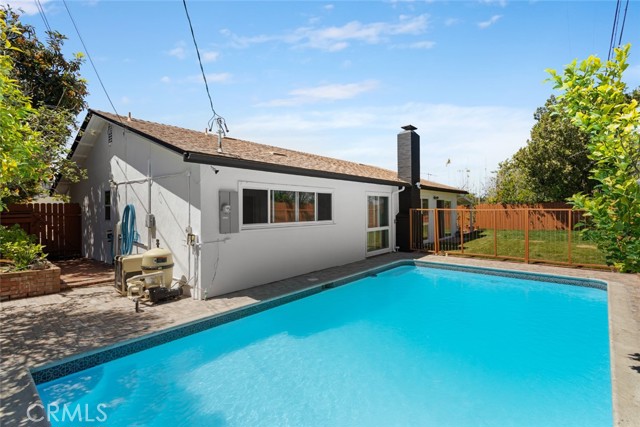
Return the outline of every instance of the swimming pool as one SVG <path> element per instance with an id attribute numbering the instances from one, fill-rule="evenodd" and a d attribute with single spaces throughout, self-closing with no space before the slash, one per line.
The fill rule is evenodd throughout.
<path id="1" fill-rule="evenodd" d="M 72 411 L 79 407 L 95 420 L 91 425 L 132 426 L 224 425 L 229 426 L 375 426 L 379 425 L 466 426 L 600 426 L 612 424 L 606 291 L 596 288 L 432 268 L 402 266 L 239 319 L 38 385 L 44 404 L 67 405 Z M 64 425 L 88 425 L 86 420 L 66 421 Z"/>

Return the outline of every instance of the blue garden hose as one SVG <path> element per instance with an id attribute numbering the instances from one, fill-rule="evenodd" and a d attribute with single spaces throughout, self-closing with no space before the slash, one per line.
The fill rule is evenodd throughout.
<path id="1" fill-rule="evenodd" d="M 127 255 L 131 254 L 134 242 L 137 241 L 138 235 L 136 228 L 136 223 L 135 208 L 132 204 L 128 204 L 125 208 L 123 214 L 121 234 L 122 238 L 121 248 L 121 252 L 123 255 Z"/>

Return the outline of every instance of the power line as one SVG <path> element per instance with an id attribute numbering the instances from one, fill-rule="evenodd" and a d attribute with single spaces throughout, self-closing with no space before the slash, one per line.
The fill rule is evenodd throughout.
<path id="1" fill-rule="evenodd" d="M 43 7 L 40 1 L 41 0 L 35 0 L 36 6 L 41 17 L 48 32 L 52 34 L 52 31 L 47 18 Z"/>
<path id="2" fill-rule="evenodd" d="M 214 119 L 218 126 L 220 131 L 224 131 L 222 127 L 224 124 L 224 128 L 228 132 L 225 119 L 222 116 L 218 115 L 214 107 L 211 94 L 209 88 L 200 54 L 191 20 L 187 7 L 186 0 L 183 0 L 183 4 L 192 37 L 197 55 L 198 60 L 205 86 L 210 105 L 213 115 L 208 124 L 209 130 L 211 130 Z"/>
<path id="3" fill-rule="evenodd" d="M 620 34 L 618 44 L 619 47 L 622 43 L 622 38 L 624 30 L 624 28 L 626 20 L 627 12 L 629 4 L 629 0 L 626 0 L 626 3 L 623 18 Z"/>
<path id="4" fill-rule="evenodd" d="M 72 23 L 79 38 L 94 71 L 103 90 L 113 110 L 117 116 L 122 125 L 124 126 L 121 119 L 119 114 L 112 101 L 110 97 L 94 63 L 79 30 L 67 4 L 66 0 L 63 0 L 63 3 L 67 11 Z"/>
<path id="5" fill-rule="evenodd" d="M 617 0 L 616 5 L 616 7 L 612 29 L 610 40 L 609 50 L 608 53 L 607 60 L 611 60 L 611 54 L 614 47 L 617 31 L 618 20 L 620 8 L 620 0 Z"/>
<path id="6" fill-rule="evenodd" d="M 622 41 L 623 37 L 626 20 L 629 4 L 629 0 L 626 0 L 624 9 L 624 13 L 621 21 L 620 16 L 622 13 L 622 4 L 621 0 L 617 0 L 612 29 L 607 60 L 611 60 L 614 49 L 622 45 Z M 617 44 L 615 43 L 617 38 Z"/>

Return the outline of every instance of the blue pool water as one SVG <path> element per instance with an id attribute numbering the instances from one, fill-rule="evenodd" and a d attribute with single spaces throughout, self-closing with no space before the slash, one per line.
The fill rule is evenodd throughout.
<path id="1" fill-rule="evenodd" d="M 403 266 L 295 301 L 37 386 L 44 403 L 85 407 L 97 422 L 67 422 L 63 425 L 150 426 L 514 426 L 611 426 L 612 420 L 606 292 L 599 289 L 410 266 Z M 105 416 L 95 410 L 100 403 Z"/>

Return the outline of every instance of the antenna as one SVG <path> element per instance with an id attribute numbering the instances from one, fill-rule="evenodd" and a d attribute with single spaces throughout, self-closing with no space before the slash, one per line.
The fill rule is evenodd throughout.
<path id="1" fill-rule="evenodd" d="M 219 153 L 223 153 L 222 140 L 223 138 L 229 131 L 224 118 L 220 116 L 218 116 L 215 120 L 218 130 L 217 132 L 218 136 L 218 147 L 217 152 Z"/>
<path id="2" fill-rule="evenodd" d="M 229 132 L 225 119 L 217 113 L 214 107 L 202 61 L 190 16 L 188 10 L 186 0 L 182 0 L 192 37 L 204 83 L 207 95 L 213 115 L 208 123 L 208 128 L 211 132 L 214 120 L 216 122 L 218 129 L 218 152 L 222 154 L 222 136 Z"/>

